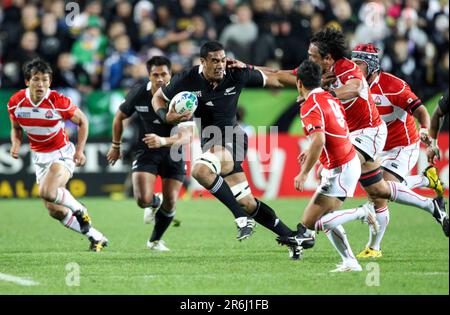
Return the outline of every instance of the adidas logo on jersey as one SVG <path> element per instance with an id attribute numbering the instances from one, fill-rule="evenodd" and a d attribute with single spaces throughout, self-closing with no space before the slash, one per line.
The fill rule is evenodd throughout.
<path id="1" fill-rule="evenodd" d="M 152 122 L 155 124 L 161 124 L 161 122 L 157 119 L 156 119 Z"/>
<path id="2" fill-rule="evenodd" d="M 210 106 L 214 106 L 213 102 L 211 101 L 207 101 L 209 102 L 205 103 L 205 105 Z"/>

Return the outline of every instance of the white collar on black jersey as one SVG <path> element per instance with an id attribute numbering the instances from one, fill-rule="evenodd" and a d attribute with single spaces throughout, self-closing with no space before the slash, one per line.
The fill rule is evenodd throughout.
<path id="1" fill-rule="evenodd" d="M 320 87 L 319 87 L 317 88 L 316 88 L 310 91 L 307 96 L 306 99 L 311 95 L 316 93 L 320 93 L 325 91 Z"/>
<path id="2" fill-rule="evenodd" d="M 149 91 L 151 90 L 152 84 L 150 80 L 147 84 L 146 90 Z"/>
<path id="3" fill-rule="evenodd" d="M 29 100 L 33 107 L 39 107 L 40 104 L 46 99 L 47 99 L 50 93 L 50 88 L 48 88 L 46 94 L 44 96 L 37 104 L 33 103 L 33 101 L 31 99 L 29 88 L 27 88 L 26 91 L 26 98 Z"/>

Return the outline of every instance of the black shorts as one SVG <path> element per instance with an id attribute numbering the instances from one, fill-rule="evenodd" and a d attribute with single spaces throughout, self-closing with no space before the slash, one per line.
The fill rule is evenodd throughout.
<path id="1" fill-rule="evenodd" d="M 183 182 L 184 178 L 186 174 L 186 166 L 184 160 L 174 161 L 170 156 L 170 151 L 165 152 L 149 153 L 142 154 L 137 156 L 136 160 L 133 161 L 132 166 L 132 172 L 145 172 L 160 176 L 165 179 L 174 179 Z"/>
<path id="2" fill-rule="evenodd" d="M 204 152 L 208 151 L 211 147 L 215 145 L 219 145 L 224 147 L 231 153 L 233 158 L 234 164 L 233 170 L 229 173 L 223 175 L 224 177 L 238 173 L 244 172 L 242 165 L 247 155 L 248 147 L 248 136 L 243 130 L 242 133 L 234 134 L 232 139 L 223 138 L 218 141 L 211 140 L 206 142 L 202 147 L 202 151 Z"/>

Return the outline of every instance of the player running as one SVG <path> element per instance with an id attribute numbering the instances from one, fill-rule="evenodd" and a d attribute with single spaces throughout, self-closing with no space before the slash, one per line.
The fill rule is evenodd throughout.
<path id="1" fill-rule="evenodd" d="M 84 205 L 77 201 L 66 188 L 67 181 L 72 177 L 75 167 L 84 165 L 86 160 L 84 150 L 88 135 L 88 121 L 86 117 L 78 107 L 72 103 L 71 99 L 50 89 L 52 78 L 52 69 L 47 63 L 40 59 L 35 59 L 24 65 L 24 72 L 26 88 L 15 93 L 8 102 L 8 107 L 11 123 L 11 139 L 12 145 L 10 153 L 13 158 L 18 158 L 24 131 L 27 135 L 29 141 L 36 174 L 36 181 L 39 186 L 39 194 L 49 212 L 50 216 L 61 222 L 65 227 L 87 236 L 90 242 L 90 251 L 100 252 L 109 242 L 102 233 L 92 227 L 90 218 Z M 69 140 L 64 128 L 64 120 L 70 120 L 78 126 L 78 139 L 76 147 Z"/>
<path id="2" fill-rule="evenodd" d="M 194 162 L 192 174 L 195 179 L 233 212 L 238 229 L 237 239 L 242 240 L 250 237 L 257 222 L 279 235 L 286 235 L 292 232 L 276 215 L 271 207 L 253 196 L 241 165 L 246 155 L 247 149 L 247 136 L 236 122 L 236 114 L 238 98 L 243 88 L 247 86 L 274 86 L 274 82 L 260 71 L 248 69 L 226 69 L 226 58 L 223 46 L 217 42 L 207 42 L 200 49 L 201 65 L 175 76 L 168 85 L 160 89 L 155 93 L 152 102 L 155 111 L 166 123 L 177 123 L 180 118 L 167 112 L 166 105 L 176 94 L 182 91 L 191 91 L 197 95 L 199 103 L 198 107 L 194 114 L 200 125 L 201 143 L 203 154 Z"/>
<path id="3" fill-rule="evenodd" d="M 432 143 L 427 133 L 430 126 L 430 116 L 421 101 L 411 90 L 408 84 L 402 80 L 388 73 L 381 71 L 378 50 L 373 44 L 359 44 L 352 50 L 352 59 L 360 68 L 370 87 L 372 97 L 382 118 L 387 125 L 388 133 L 385 146 L 379 157 L 383 171 L 383 177 L 386 181 L 399 182 L 404 184 L 410 188 L 423 187 L 429 187 L 435 190 L 438 195 L 437 201 L 442 205 L 444 189 L 434 166 L 430 166 L 425 170 L 423 175 L 407 176 L 418 160 L 420 140 L 428 146 Z M 356 256 L 360 258 L 374 258 L 382 256 L 381 247 L 381 242 L 389 221 L 389 212 L 386 199 L 376 199 L 375 204 L 377 211 L 377 218 L 380 225 L 380 232 L 376 234 L 371 232 L 369 236 L 369 241 L 365 249 Z M 418 133 L 414 118 L 418 120 L 421 127 Z M 439 223 L 440 216 L 436 216 L 440 212 L 431 212 Z"/>
<path id="4" fill-rule="evenodd" d="M 299 228 L 303 236 L 311 231 L 305 231 L 305 227 L 310 230 L 324 231 L 327 236 L 342 258 L 342 262 L 331 272 L 362 271 L 361 267 L 353 254 L 344 229 L 342 225 L 347 222 L 358 220 L 368 223 L 374 230 L 378 229 L 375 212 L 370 207 L 362 206 L 352 209 L 338 211 L 347 197 L 353 197 L 361 172 L 360 162 L 355 149 L 350 141 L 344 110 L 340 101 L 329 93 L 320 88 L 322 71 L 319 65 L 306 59 L 299 67 L 297 73 L 297 87 L 300 95 L 306 99 L 301 106 L 300 113 L 302 125 L 305 133 L 311 140 L 310 147 L 299 156 L 301 171 L 295 178 L 295 189 L 302 191 L 308 176 L 318 159 L 323 167 L 321 174 L 321 183 L 304 211 L 302 221 Z M 299 244 L 306 248 L 310 247 L 309 240 L 298 238 Z M 285 242 L 286 238 L 280 237 L 280 241 Z"/>
<path id="5" fill-rule="evenodd" d="M 383 151 L 387 135 L 387 126 L 381 119 L 372 97 L 368 84 L 361 71 L 355 63 L 345 57 L 346 53 L 346 47 L 344 35 L 341 31 L 332 28 L 328 28 L 315 34 L 311 39 L 308 51 L 309 59 L 319 64 L 323 68 L 322 86 L 329 90 L 331 94 L 341 100 L 345 110 L 350 134 L 350 139 L 356 150 L 362 164 L 362 173 L 359 181 L 369 196 L 369 200 L 387 199 L 395 202 L 420 208 L 433 214 L 441 225 L 446 236 L 448 236 L 449 220 L 445 209 L 445 205 L 437 200 L 420 196 L 403 184 L 395 181 L 385 181 L 382 175 L 381 166 L 376 157 Z M 280 71 L 275 75 L 282 84 L 292 84 L 292 74 L 286 71 Z M 298 233 L 298 238 L 301 238 L 302 232 L 301 229 Z M 376 209 L 379 214 L 385 209 Z"/>
<path id="6" fill-rule="evenodd" d="M 193 123 L 189 122 L 182 123 L 177 127 L 161 122 L 159 117 L 154 111 L 151 105 L 153 96 L 159 88 L 166 85 L 171 80 L 171 61 L 163 56 L 156 56 L 147 61 L 147 68 L 149 75 L 149 81 L 135 86 L 128 94 L 116 113 L 113 121 L 112 144 L 107 156 L 108 161 L 112 166 L 121 156 L 120 148 L 123 129 L 123 121 L 136 113 L 139 117 L 139 132 L 137 136 L 136 158 L 132 165 L 133 194 L 139 207 L 144 209 L 144 223 L 155 221 L 154 229 L 147 243 L 149 249 L 159 251 L 170 251 L 161 238 L 170 225 L 175 215 L 176 202 L 185 176 L 185 164 L 180 145 L 191 142 Z M 162 194 L 154 194 L 154 186 L 158 174 L 162 179 Z M 179 149 L 171 150 L 171 145 L 178 146 Z"/>

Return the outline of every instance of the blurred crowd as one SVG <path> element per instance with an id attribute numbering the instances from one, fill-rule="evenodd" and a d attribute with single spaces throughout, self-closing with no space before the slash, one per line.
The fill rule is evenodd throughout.
<path id="1" fill-rule="evenodd" d="M 71 2 L 60 0 L 0 0 L 0 88 L 17 88 L 23 87 L 23 76 L 20 70 L 23 63 L 32 58 L 39 56 L 52 63 L 54 71 L 53 87 L 72 89 L 84 95 L 94 89 L 110 90 L 121 88 L 126 89 L 146 77 L 145 61 L 153 55 L 164 54 L 172 60 L 174 73 L 199 62 L 200 45 L 209 40 L 218 40 L 224 44 L 229 55 L 248 63 L 292 70 L 306 57 L 310 35 L 326 26 L 341 28 L 345 33 L 351 46 L 361 42 L 373 42 L 381 49 L 383 69 L 405 79 L 419 96 L 426 99 L 447 88 L 449 73 L 449 13 L 448 0 L 379 0 L 375 1 L 347 0 L 252 0 L 248 1 L 232 0 L 91 0 Z"/>

